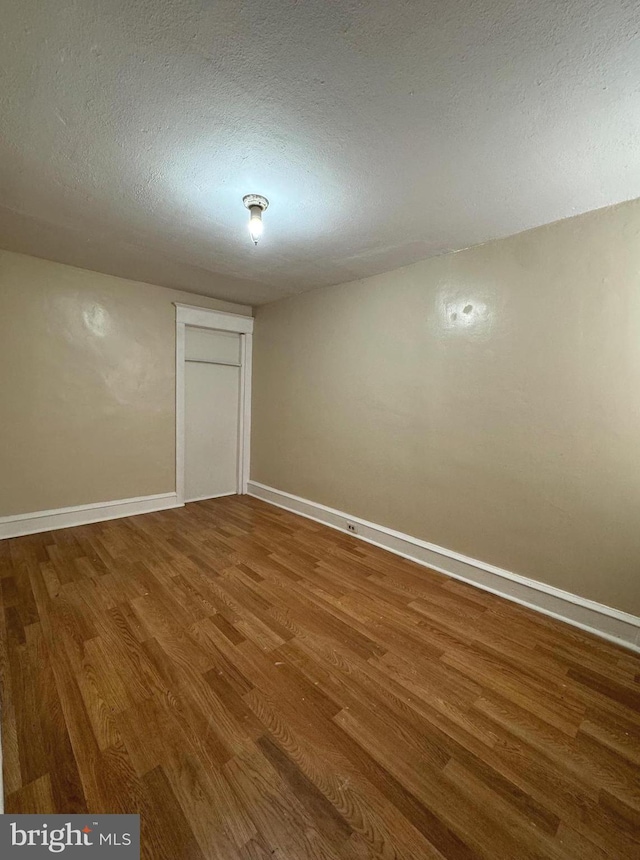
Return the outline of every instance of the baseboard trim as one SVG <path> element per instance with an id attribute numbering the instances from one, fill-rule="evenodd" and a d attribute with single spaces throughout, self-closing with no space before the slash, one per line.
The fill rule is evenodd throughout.
<path id="1" fill-rule="evenodd" d="M 153 512 L 182 506 L 178 501 L 176 492 L 97 503 L 4 517 L 0 517 L 0 540 L 42 532 Z"/>
<path id="2" fill-rule="evenodd" d="M 274 505 L 350 534 L 346 528 L 346 521 L 357 525 L 358 533 L 353 536 L 413 561 L 574 626 L 634 651 L 640 653 L 640 618 L 613 608 L 436 545 L 323 505 L 253 481 L 248 481 L 248 494 Z"/>

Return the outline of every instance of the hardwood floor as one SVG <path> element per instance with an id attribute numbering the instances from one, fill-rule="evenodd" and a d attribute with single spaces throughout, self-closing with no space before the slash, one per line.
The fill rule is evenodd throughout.
<path id="1" fill-rule="evenodd" d="M 5 795 L 7 812 L 140 812 L 144 857 L 158 859 L 303 860 L 310 858 L 509 858 L 640 858 L 640 658 L 586 634 L 315 523 L 247 497 L 229 497 L 159 513 L 0 542 L 3 735 Z"/>

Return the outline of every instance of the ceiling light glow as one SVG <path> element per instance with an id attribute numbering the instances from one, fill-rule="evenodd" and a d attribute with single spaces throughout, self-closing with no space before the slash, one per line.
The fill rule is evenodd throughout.
<path id="1" fill-rule="evenodd" d="M 262 213 L 269 207 L 269 201 L 264 197 L 260 195 L 251 194 L 243 197 L 244 206 L 250 211 L 249 228 L 249 232 L 254 245 L 257 245 L 259 239 L 263 232 L 263 228 Z"/>

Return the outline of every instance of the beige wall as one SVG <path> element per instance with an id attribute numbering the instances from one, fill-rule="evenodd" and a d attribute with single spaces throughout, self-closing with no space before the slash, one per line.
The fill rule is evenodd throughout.
<path id="1" fill-rule="evenodd" d="M 258 308 L 255 334 L 252 470 L 253 479 L 624 610 L 640 615 L 640 202 L 636 201 L 353 283 L 311 292 Z"/>
<path id="2" fill-rule="evenodd" d="M 248 314 L 249 308 L 146 284 L 138 283 L 0 250 L 0 516 L 174 491 L 175 487 L 175 301 Z"/>

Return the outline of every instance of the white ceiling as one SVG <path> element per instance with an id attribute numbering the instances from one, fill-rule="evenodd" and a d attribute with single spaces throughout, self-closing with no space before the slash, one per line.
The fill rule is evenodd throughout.
<path id="1" fill-rule="evenodd" d="M 354 279 L 640 195 L 640 56 L 638 0 L 253 0 L 0 0 L 0 246 L 100 271 L 253 304 L 318 286 Z M 263 240 L 256 249 L 250 244 L 241 197 L 250 191 L 270 198 Z"/>

